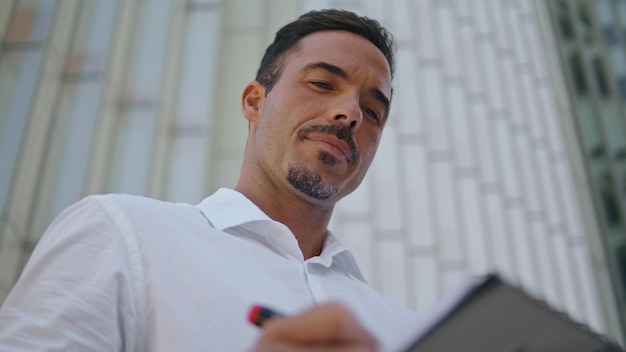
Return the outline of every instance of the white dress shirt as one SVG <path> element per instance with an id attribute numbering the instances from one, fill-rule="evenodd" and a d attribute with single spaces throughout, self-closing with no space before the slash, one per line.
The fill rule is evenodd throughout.
<path id="1" fill-rule="evenodd" d="M 393 344 L 398 332 L 415 323 L 415 315 L 369 287 L 364 281 L 351 253 L 330 232 L 320 256 L 305 260 L 291 231 L 284 225 L 272 220 L 242 194 L 228 189 L 221 189 L 196 206 L 164 202 L 138 196 L 120 195 L 89 196 L 67 209 L 53 222 L 38 244 L 22 274 L 0 310 L 0 350 L 18 351 L 243 351 L 252 349 L 260 330 L 246 321 L 247 314 L 252 304 L 262 304 L 288 314 L 294 314 L 322 302 L 332 301 L 346 304 L 364 326 L 376 335 L 384 348 Z"/>

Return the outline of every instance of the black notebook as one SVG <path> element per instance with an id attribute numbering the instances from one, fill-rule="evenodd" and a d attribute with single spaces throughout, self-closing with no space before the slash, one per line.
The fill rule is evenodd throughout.
<path id="1" fill-rule="evenodd" d="M 556 351 L 579 352 L 606 352 L 625 351 L 617 345 L 583 325 L 572 320 L 564 314 L 553 309 L 541 300 L 532 297 L 521 289 L 506 282 L 496 275 L 488 275 L 484 279 L 468 285 L 439 311 L 435 320 L 423 327 L 405 343 L 401 344 L 400 351 L 411 352 L 456 351 L 473 352 L 552 352 Z"/>

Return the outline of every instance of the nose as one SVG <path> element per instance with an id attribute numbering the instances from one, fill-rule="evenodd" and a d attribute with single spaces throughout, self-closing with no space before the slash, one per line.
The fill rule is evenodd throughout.
<path id="1" fill-rule="evenodd" d="M 359 127 L 361 123 L 363 118 L 363 114 L 361 109 L 359 103 L 358 99 L 352 97 L 346 98 L 338 102 L 334 107 L 334 108 L 329 115 L 329 119 L 336 123 L 338 122 L 352 129 L 355 129 Z"/>

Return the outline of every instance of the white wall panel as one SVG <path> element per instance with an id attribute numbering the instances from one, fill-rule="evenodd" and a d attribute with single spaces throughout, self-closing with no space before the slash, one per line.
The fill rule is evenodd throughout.
<path id="1" fill-rule="evenodd" d="M 535 156 L 538 162 L 537 165 L 541 180 L 544 211 L 546 223 L 552 226 L 559 226 L 565 220 L 561 216 L 560 205 L 557 198 L 558 187 L 557 180 L 553 177 L 554 173 L 552 172 L 553 164 L 551 161 L 547 150 L 540 149 L 536 151 Z"/>
<path id="2" fill-rule="evenodd" d="M 427 152 L 422 145 L 414 144 L 407 144 L 403 146 L 402 154 L 405 159 L 411 160 L 411 162 L 406 162 L 403 166 L 405 184 L 404 187 L 405 192 L 404 196 L 406 207 L 405 216 L 408 218 L 409 232 L 408 240 L 410 245 L 421 248 L 431 248 L 435 245 L 436 237 L 436 232 L 433 225 L 434 219 L 433 215 L 432 198 L 431 179 L 429 169 L 430 165 L 427 160 L 426 156 Z"/>
<path id="3" fill-rule="evenodd" d="M 488 229 L 490 247 L 489 252 L 498 271 L 502 273 L 506 279 L 514 279 L 518 276 L 518 272 L 512 251 L 513 250 L 509 240 L 510 232 L 507 215 L 503 207 L 502 200 L 499 194 L 495 193 L 491 193 L 483 195 L 486 207 L 486 221 Z"/>
<path id="4" fill-rule="evenodd" d="M 439 57 L 436 39 L 434 32 L 434 28 L 436 28 L 435 19 L 432 0 L 423 0 L 414 7 L 415 15 L 414 20 L 417 25 L 414 29 L 418 48 L 417 52 L 421 60 L 438 61 Z"/>
<path id="5" fill-rule="evenodd" d="M 400 160 L 396 140 L 396 129 L 392 126 L 387 126 L 377 152 L 376 158 L 370 170 L 372 186 L 371 191 L 373 196 L 372 200 L 372 205 L 374 224 L 375 229 L 380 232 L 382 236 L 397 233 L 403 231 L 403 222 L 400 199 L 401 187 L 399 176 L 399 167 L 398 163 Z"/>
<path id="6" fill-rule="evenodd" d="M 441 293 L 439 289 L 439 281 L 441 280 L 435 256 L 431 253 L 426 253 L 414 256 L 410 262 L 414 269 L 413 273 L 414 277 L 414 288 L 415 296 L 411 300 L 416 303 L 412 305 L 416 311 L 424 312 L 436 304 L 441 297 Z"/>
<path id="7" fill-rule="evenodd" d="M 399 48 L 397 57 L 396 72 L 400 72 L 396 75 L 394 82 L 394 90 L 390 117 L 387 124 L 398 126 L 398 133 L 402 135 L 419 136 L 424 133 L 424 126 L 425 114 L 423 104 L 424 97 L 419 94 L 420 78 L 416 71 L 417 55 L 415 49 L 407 45 Z"/>
<path id="8" fill-rule="evenodd" d="M 498 185 L 501 181 L 496 168 L 495 149 L 492 140 L 493 136 L 492 127 L 490 124 L 490 119 L 487 107 L 482 101 L 477 101 L 470 104 L 471 123 L 473 127 L 471 132 L 474 134 L 477 144 L 477 149 L 478 169 L 480 179 L 482 184 L 491 187 Z"/>
<path id="9" fill-rule="evenodd" d="M 394 240 L 387 240 L 381 241 L 375 244 L 375 254 L 378 258 L 378 262 L 383 265 L 373 269 L 376 274 L 376 281 L 380 286 L 382 291 L 402 304 L 408 305 L 409 299 L 407 295 L 408 291 L 407 269 L 409 264 L 406 249 L 406 245 L 402 239 L 396 239 Z"/>
<path id="10" fill-rule="evenodd" d="M 602 308 L 600 304 L 596 286 L 590 264 L 589 250 L 586 245 L 580 243 L 570 247 L 577 269 L 579 268 L 576 274 L 578 278 L 579 285 L 577 290 L 582 297 L 583 306 L 581 307 L 582 321 L 586 321 L 590 326 L 597 331 L 606 331 L 605 323 L 602 317 Z"/>
<path id="11" fill-rule="evenodd" d="M 462 240 L 459 224 L 459 217 L 457 205 L 457 198 L 458 190 L 452 176 L 453 171 L 451 163 L 444 161 L 439 161 L 430 163 L 430 169 L 433 181 L 433 198 L 430 204 L 433 208 L 435 223 L 435 229 L 437 248 L 437 252 L 440 260 L 445 263 L 458 263 L 464 261 L 463 248 L 465 244 Z"/>
<path id="12" fill-rule="evenodd" d="M 467 91 L 468 97 L 482 96 L 486 90 L 481 75 L 483 64 L 476 50 L 478 42 L 474 27 L 465 22 L 460 25 L 458 39 L 459 37 L 459 47 L 463 54 L 462 57 L 464 84 Z"/>
<path id="13" fill-rule="evenodd" d="M 460 225 L 460 233 L 465 244 L 464 252 L 467 268 L 470 273 L 479 274 L 489 272 L 494 269 L 491 257 L 489 238 L 487 235 L 484 223 L 484 205 L 479 193 L 478 181 L 474 178 L 464 178 L 459 181 Z"/>
<path id="14" fill-rule="evenodd" d="M 518 157 L 515 161 L 518 165 L 520 172 L 519 176 L 522 183 L 524 192 L 523 196 L 525 209 L 530 218 L 535 217 L 542 213 L 543 209 L 542 202 L 542 188 L 539 180 L 537 163 L 535 159 L 534 150 L 527 134 L 523 133 L 524 130 L 515 134 L 511 142 L 515 145 L 518 153 Z"/>
<path id="15" fill-rule="evenodd" d="M 534 294 L 540 293 L 537 276 L 540 269 L 537 265 L 536 259 L 536 255 L 530 243 L 531 237 L 528 224 L 526 222 L 525 215 L 522 208 L 516 207 L 507 210 L 511 225 L 510 230 L 507 235 L 511 238 L 512 253 L 512 258 L 516 263 L 516 267 L 518 271 L 518 282 Z"/>
<path id="16" fill-rule="evenodd" d="M 514 150 L 513 137 L 511 133 L 510 122 L 505 116 L 501 115 L 496 118 L 492 119 L 491 123 L 493 127 L 495 149 L 498 160 L 498 164 L 501 171 L 500 174 L 503 195 L 506 201 L 522 199 L 522 193 L 517 160 L 518 160 L 517 154 Z"/>
<path id="17" fill-rule="evenodd" d="M 530 241 L 533 248 L 536 263 L 539 269 L 538 275 L 535 279 L 540 283 L 541 291 L 538 295 L 552 304 L 557 304 L 561 301 L 562 287 L 558 270 L 556 264 L 554 252 L 551 239 L 543 223 L 536 221 L 530 223 L 529 229 Z"/>
<path id="18" fill-rule="evenodd" d="M 427 133 L 427 142 L 429 146 L 429 150 L 435 153 L 445 153 L 450 151 L 447 121 L 450 117 L 447 113 L 444 103 L 444 95 L 442 78 L 440 70 L 433 66 L 429 65 L 429 67 L 420 67 L 419 71 L 420 83 L 419 95 L 423 97 L 424 113 L 426 120 L 425 124 Z"/>
<path id="19" fill-rule="evenodd" d="M 464 89 L 461 85 L 449 85 L 446 91 L 447 95 L 446 98 L 450 123 L 450 130 L 451 146 L 456 169 L 465 171 L 469 170 L 476 171 L 476 158 L 475 141 L 472 134 L 471 117 Z"/>
<path id="20" fill-rule="evenodd" d="M 579 295 L 580 289 L 578 283 L 578 269 L 571 257 L 573 256 L 569 247 L 567 239 L 562 233 L 552 234 L 549 236 L 553 242 L 553 255 L 555 256 L 561 289 L 561 304 L 559 305 L 562 309 L 566 309 L 569 314 L 574 318 L 580 320 L 584 319 Z"/>

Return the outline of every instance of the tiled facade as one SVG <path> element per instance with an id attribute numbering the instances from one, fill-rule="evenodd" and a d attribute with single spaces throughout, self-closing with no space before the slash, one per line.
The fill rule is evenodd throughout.
<path id="1" fill-rule="evenodd" d="M 7 294 L 27 255 L 51 219 L 64 208 L 86 194 L 112 192 L 143 194 L 163 199 L 195 203 L 220 186 L 235 186 L 248 127 L 240 112 L 240 91 L 254 75 L 263 51 L 277 28 L 306 10 L 331 7 L 347 8 L 379 20 L 394 32 L 399 44 L 393 108 L 375 162 L 360 189 L 339 203 L 330 226 L 353 251 L 370 283 L 418 312 L 428 308 L 464 275 L 497 271 L 597 330 L 621 340 L 623 331 L 581 160 L 563 78 L 553 49 L 547 9 L 541 1 L 521 0 L 368 0 L 336 1 L 302 0 L 161 0 L 143 1 L 15 0 L 0 2 L 0 144 L 0 298 Z"/>

